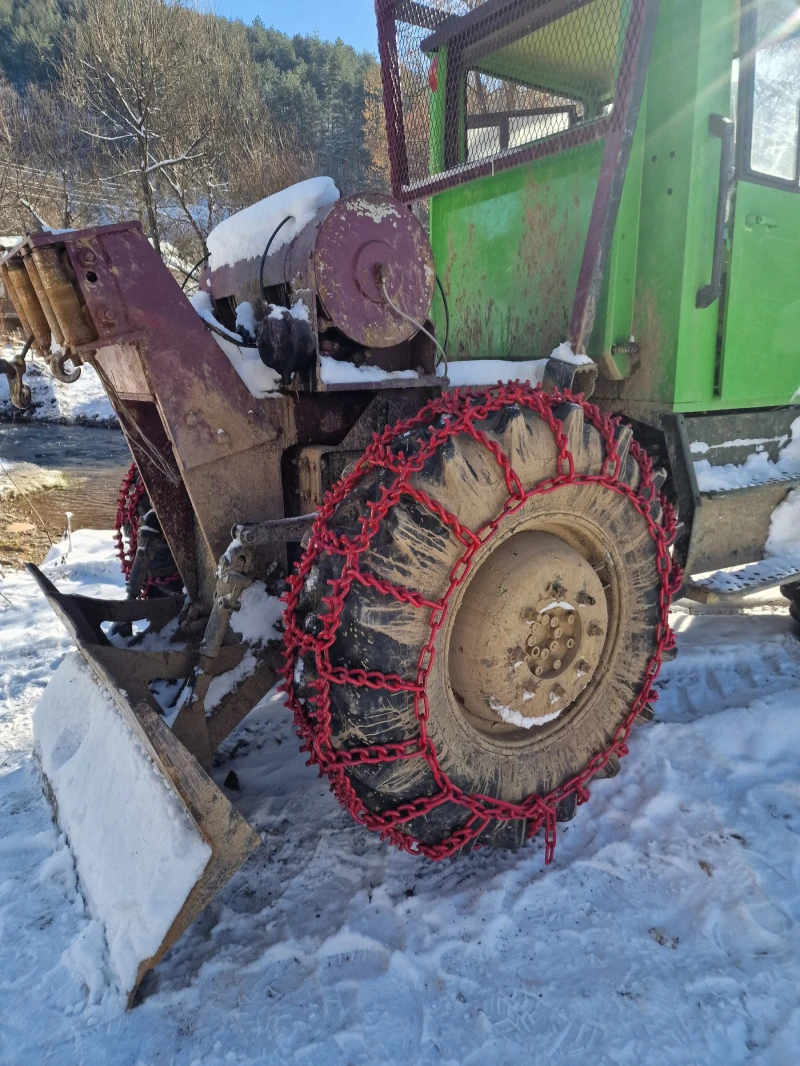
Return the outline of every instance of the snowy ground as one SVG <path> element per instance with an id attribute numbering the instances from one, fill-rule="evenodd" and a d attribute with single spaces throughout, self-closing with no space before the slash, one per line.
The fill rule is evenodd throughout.
<path id="1" fill-rule="evenodd" d="M 128 1015 L 106 976 L 102 931 L 84 912 L 69 853 L 53 827 L 30 755 L 32 710 L 70 643 L 26 576 L 15 571 L 0 581 L 0 1058 L 4 1066 L 39 1064 L 249 1066 L 253 1064 L 527 1064 L 531 1063 L 795 1065 L 800 1044 L 797 962 L 800 951 L 800 727 L 800 649 L 783 611 L 768 608 L 726 615 L 676 613 L 681 655 L 663 674 L 657 724 L 638 728 L 620 777 L 595 784 L 589 806 L 561 832 L 554 866 L 545 872 L 539 845 L 518 854 L 481 853 L 435 866 L 391 850 L 349 820 L 298 752 L 288 715 L 276 700 L 257 709 L 226 744 L 216 779 L 235 769 L 243 788 L 234 800 L 266 842 L 153 974 L 143 1004 Z M 46 566 L 59 587 L 101 595 L 122 595 L 108 535 L 82 532 Z"/>

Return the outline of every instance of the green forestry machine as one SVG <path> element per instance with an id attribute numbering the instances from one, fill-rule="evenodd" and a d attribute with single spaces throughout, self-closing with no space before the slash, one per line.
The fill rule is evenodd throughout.
<path id="1" fill-rule="evenodd" d="M 800 8 L 786 0 L 376 0 L 393 194 L 340 195 L 328 178 L 301 183 L 226 221 L 211 236 L 198 296 L 187 300 L 135 222 L 66 233 L 35 232 L 2 259 L 0 272 L 26 332 L 62 379 L 89 363 L 105 383 L 153 509 L 138 528 L 126 600 L 103 601 L 61 594 L 35 567 L 31 572 L 83 653 L 61 667 L 34 718 L 38 755 L 90 905 L 108 925 L 111 957 L 129 994 L 260 842 L 210 776 L 213 751 L 277 682 L 282 684 L 305 750 L 355 819 L 406 851 L 439 860 L 486 846 L 518 848 L 542 830 L 549 863 L 559 821 L 572 819 L 594 779 L 615 776 L 636 720 L 650 720 L 660 665 L 675 652 L 668 611 L 677 592 L 707 599 L 781 583 L 798 611 L 800 562 L 793 518 L 800 510 L 800 182 Z M 123 735 L 156 773 L 179 843 L 141 841 L 154 814 L 107 798 L 137 776 L 122 768 Z M 161 874 L 134 878 L 136 899 L 109 898 L 101 855 L 122 857 L 135 827 L 138 874 L 152 862 Z M 25 406 L 24 359 L 3 364 L 14 400 Z M 98 681 L 109 697 L 88 726 L 70 725 L 92 705 Z M 105 718 L 125 728 L 86 755 Z M 283 620 L 277 633 L 272 598 L 283 594 Z M 162 873 L 179 851 L 183 876 Z M 200 841 L 187 860 L 183 829 Z M 180 577 L 170 582 L 165 541 Z"/>

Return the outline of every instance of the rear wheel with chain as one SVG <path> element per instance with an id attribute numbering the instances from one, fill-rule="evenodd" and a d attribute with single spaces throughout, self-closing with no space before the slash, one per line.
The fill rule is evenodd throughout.
<path id="1" fill-rule="evenodd" d="M 142 599 L 182 591 L 183 583 L 168 544 L 160 530 L 160 526 L 153 510 L 137 465 L 132 463 L 119 490 L 114 539 L 123 574 L 127 582 L 130 577 L 138 545 L 140 528 L 146 523 L 149 531 L 154 532 L 156 540 L 155 549 L 149 564 L 147 577 L 141 592 Z"/>
<path id="2" fill-rule="evenodd" d="M 301 734 L 313 760 L 330 776 L 334 792 L 360 821 L 404 848 L 438 858 L 478 844 L 519 846 L 544 824 L 551 858 L 555 819 L 572 817 L 592 778 L 616 774 L 631 727 L 639 714 L 649 718 L 653 680 L 673 642 L 668 623 L 669 599 L 679 579 L 667 554 L 675 515 L 653 486 L 651 464 L 629 429 L 577 399 L 511 385 L 477 397 L 447 396 L 429 405 L 417 418 L 386 433 L 326 503 L 287 599 L 287 688 Z"/>

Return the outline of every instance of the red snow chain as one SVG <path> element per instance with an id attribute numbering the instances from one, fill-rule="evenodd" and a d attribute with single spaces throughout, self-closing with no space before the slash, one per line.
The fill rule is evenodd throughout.
<path id="1" fill-rule="evenodd" d="M 140 519 L 138 508 L 142 498 L 146 496 L 146 490 L 136 465 L 134 462 L 126 473 L 119 491 L 114 537 L 115 545 L 126 584 L 129 579 L 138 544 L 138 534 Z M 178 571 L 168 578 L 147 578 L 140 594 L 140 599 L 146 599 L 150 588 L 171 585 L 181 579 Z M 126 525 L 129 531 L 127 545 L 125 530 Z"/>
<path id="2" fill-rule="evenodd" d="M 414 417 L 379 434 L 352 472 L 328 494 L 313 529 L 307 552 L 290 580 L 285 600 L 285 663 L 283 684 L 308 761 L 330 777 L 332 791 L 356 820 L 403 850 L 437 860 L 447 858 L 477 839 L 492 819 L 526 821 L 528 839 L 545 828 L 545 863 L 552 863 L 556 841 L 556 805 L 574 793 L 582 806 L 590 797 L 588 782 L 615 757 L 628 755 L 627 738 L 640 711 L 659 697 L 653 686 L 660 672 L 663 653 L 675 647 L 669 620 L 670 602 L 682 584 L 682 573 L 668 553 L 676 532 L 675 508 L 662 496 L 663 525 L 654 521 L 649 510 L 656 497 L 651 460 L 639 443 L 632 442 L 629 450 L 641 469 L 641 483 L 637 491 L 619 480 L 621 462 L 614 433 L 621 421 L 569 392 L 548 392 L 518 383 L 470 393 L 456 390 L 429 403 Z M 641 690 L 606 750 L 596 754 L 579 774 L 547 795 L 533 795 L 518 805 L 461 790 L 443 772 L 427 727 L 429 711 L 426 683 L 434 662 L 436 637 L 445 622 L 453 593 L 467 579 L 479 548 L 493 538 L 502 524 L 534 496 L 549 494 L 567 485 L 593 485 L 628 498 L 647 524 L 657 550 L 657 578 L 660 588 L 660 618 L 656 635 L 656 646 Z M 360 561 L 385 517 L 402 496 L 409 496 L 446 523 L 465 549 L 450 575 L 450 586 L 440 601 L 431 602 L 411 590 L 399 588 L 360 570 Z M 406 679 L 390 674 L 332 667 L 330 656 L 346 600 L 354 582 L 429 612 L 430 635 L 418 659 L 416 678 Z M 410 481 L 450 438 L 467 434 L 490 451 L 503 472 L 509 495 L 499 515 L 478 530 L 469 530 Z M 397 692 L 413 692 L 419 736 L 403 743 L 338 750 L 331 743 L 331 686 L 343 684 Z M 526 491 L 504 452 L 479 429 L 489 415 L 510 404 L 533 410 L 550 428 L 557 442 L 559 474 Z M 418 758 L 427 761 L 439 791 L 379 815 L 367 809 L 348 779 L 346 768 L 358 764 L 376 764 Z M 577 404 L 603 437 L 607 455 L 600 474 L 577 475 L 561 421 L 552 413 L 562 403 Z M 340 578 L 329 581 L 321 632 L 317 637 L 303 630 L 297 620 L 298 601 L 305 581 L 321 552 L 342 556 L 344 563 Z M 360 520 L 362 532 L 352 540 L 336 535 L 328 525 L 336 509 L 371 468 L 381 468 L 397 475 Z M 440 844 L 426 845 L 400 830 L 400 826 L 446 803 L 461 805 L 470 814 L 465 825 Z M 295 691 L 295 668 L 300 655 L 314 654 L 317 676 L 313 683 L 316 693 L 302 703 Z M 410 456 L 393 451 L 391 445 L 400 435 L 427 425 L 428 436 Z"/>

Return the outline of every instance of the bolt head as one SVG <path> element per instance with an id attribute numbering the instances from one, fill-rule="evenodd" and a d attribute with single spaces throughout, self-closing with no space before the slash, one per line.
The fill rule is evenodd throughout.
<path id="1" fill-rule="evenodd" d="M 563 662 L 559 659 L 555 659 L 553 663 L 553 668 L 557 670 L 561 668 Z"/>

